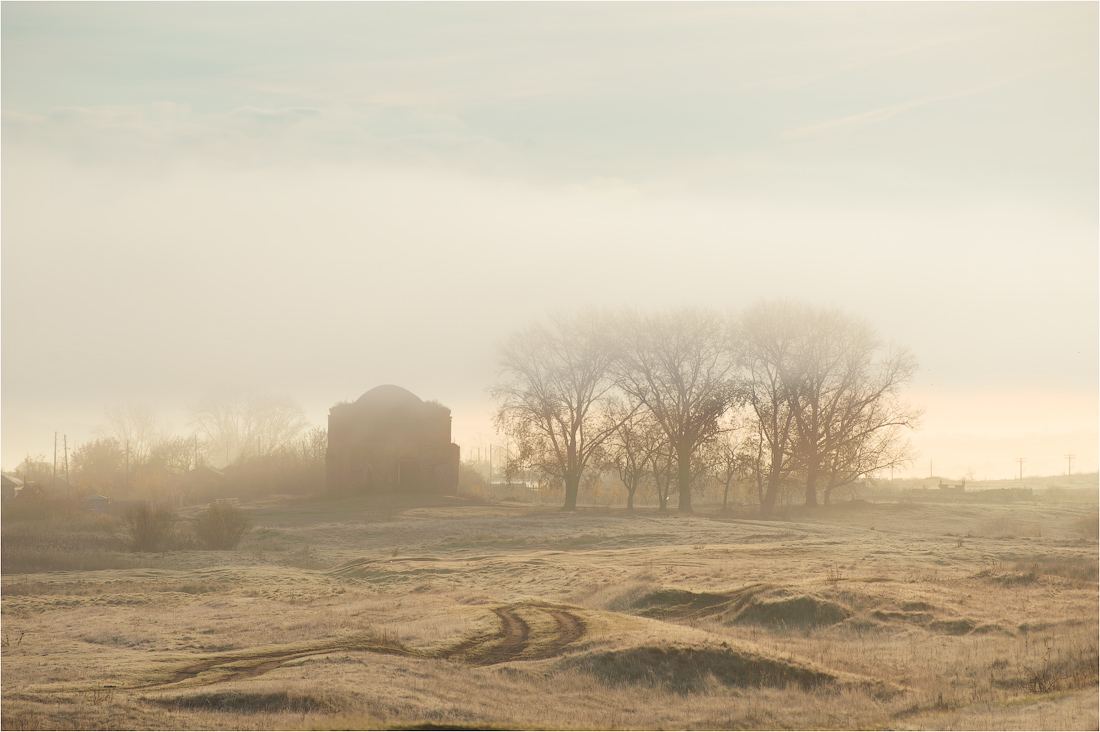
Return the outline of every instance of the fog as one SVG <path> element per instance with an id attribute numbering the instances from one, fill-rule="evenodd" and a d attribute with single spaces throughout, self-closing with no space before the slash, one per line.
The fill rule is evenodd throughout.
<path id="1" fill-rule="evenodd" d="M 1097 9 L 1095 5 L 737 5 L 733 6 L 143 5 L 8 4 L 3 7 L 2 464 L 11 469 L 28 453 L 48 453 L 56 430 L 74 443 L 91 437 L 106 408 L 125 402 L 149 404 L 179 433 L 187 433 L 186 406 L 214 388 L 256 388 L 294 397 L 320 427 L 330 406 L 380 384 L 395 383 L 451 407 L 457 444 L 488 444 L 496 345 L 510 332 L 554 311 L 597 305 L 654 309 L 685 303 L 734 312 L 763 298 L 792 297 L 852 312 L 916 354 L 921 367 L 907 396 L 926 409 L 913 474 L 1008 478 L 1026 456 L 1028 474 L 1059 474 L 1073 452 L 1075 472 L 1097 470 L 1100 339 L 1097 237 Z"/>

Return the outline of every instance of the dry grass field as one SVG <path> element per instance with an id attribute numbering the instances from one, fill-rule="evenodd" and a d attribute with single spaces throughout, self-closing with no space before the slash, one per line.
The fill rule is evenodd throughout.
<path id="1" fill-rule="evenodd" d="M 2 721 L 4 729 L 193 728 L 207 729 L 540 728 L 701 728 L 1098 729 L 1097 508 L 1074 501 L 997 505 L 855 502 L 774 521 L 726 518 L 704 505 L 691 517 L 597 508 L 564 515 L 550 507 L 476 504 L 458 499 L 399 503 L 392 498 L 338 500 L 272 500 L 247 506 L 254 528 L 237 550 L 133 555 L 87 541 L 106 527 L 4 524 L 5 539 L 39 535 L 38 551 L 52 553 L 48 572 L 6 564 L 2 592 Z"/>

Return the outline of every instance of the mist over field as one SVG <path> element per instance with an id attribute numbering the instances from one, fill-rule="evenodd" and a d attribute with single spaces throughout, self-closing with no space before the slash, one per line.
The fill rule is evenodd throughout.
<path id="1" fill-rule="evenodd" d="M 2 729 L 1097 729 L 1099 677 L 1100 419 L 1100 5 L 1083 3 L 1 3 L 0 288 L 0 645 Z"/>
<path id="2" fill-rule="evenodd" d="M 174 432 L 187 433 L 187 407 L 212 390 L 254 387 L 297 399 L 312 425 L 323 426 L 328 408 L 377 384 L 395 383 L 451 406 L 459 445 L 489 444 L 495 347 L 508 333 L 553 311 L 600 305 L 658 308 L 682 303 L 738 311 L 761 299 L 792 297 L 866 317 L 883 336 L 909 347 L 921 359 L 911 398 L 927 407 L 913 472 L 1013 477 L 1020 456 L 1035 475 L 1063 473 L 1068 453 L 1085 472 L 1098 468 L 1097 121 L 1095 7 L 1087 4 L 976 6 L 430 6 L 8 5 L 3 7 L 3 465 L 10 470 L 27 456 L 51 452 L 55 430 L 80 443 L 92 439 L 106 409 L 132 403 L 155 409 Z"/>

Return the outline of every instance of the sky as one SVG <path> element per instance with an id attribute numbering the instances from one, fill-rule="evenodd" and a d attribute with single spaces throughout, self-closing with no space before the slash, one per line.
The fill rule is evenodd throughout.
<path id="1" fill-rule="evenodd" d="M 494 440 L 487 391 L 497 377 L 496 346 L 510 332 L 555 312 L 591 305 L 655 310 L 685 303 L 733 313 L 762 299 L 793 298 L 842 309 L 915 352 L 921 367 L 906 396 L 926 409 L 913 441 L 922 454 L 905 474 L 1012 478 L 1026 457 L 1025 476 L 1065 473 L 1099 469 L 1100 285 L 1098 187 L 1098 5 L 1094 3 L 5 3 L 0 4 L 0 319 L 0 463 L 10 470 L 28 454 L 51 454 L 55 430 L 74 443 L 93 438 L 107 408 L 122 404 L 150 405 L 178 434 L 187 432 L 187 407 L 212 389 L 254 389 L 293 396 L 320 427 L 331 405 L 391 382 L 452 408 L 455 439 L 467 453 Z"/>

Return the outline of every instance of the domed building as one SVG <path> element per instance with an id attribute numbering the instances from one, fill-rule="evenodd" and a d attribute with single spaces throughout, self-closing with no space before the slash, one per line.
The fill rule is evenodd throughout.
<path id="1" fill-rule="evenodd" d="M 337 404 L 330 409 L 326 461 L 326 482 L 329 493 L 352 494 L 398 490 L 452 494 L 457 490 L 460 449 L 451 440 L 451 410 L 436 402 L 425 402 L 406 389 L 393 385 L 382 385 L 369 390 L 354 402 Z"/>

